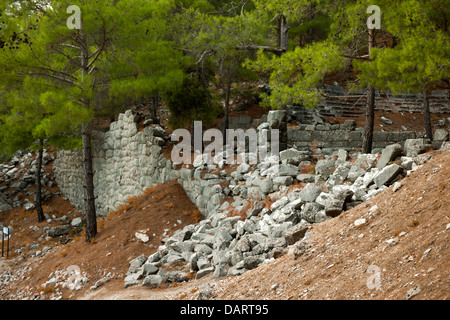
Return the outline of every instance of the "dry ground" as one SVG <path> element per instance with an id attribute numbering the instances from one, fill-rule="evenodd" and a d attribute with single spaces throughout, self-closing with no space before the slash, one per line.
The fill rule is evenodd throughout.
<path id="1" fill-rule="evenodd" d="M 86 245 L 82 234 L 66 245 L 60 244 L 46 256 L 22 260 L 20 256 L 2 260 L 2 268 L 19 268 L 27 264 L 31 267 L 19 281 L 12 282 L 2 290 L 2 299 L 9 299 L 18 292 L 40 290 L 39 285 L 48 280 L 50 272 L 76 264 L 89 277 L 89 284 L 80 291 L 63 290 L 63 299 L 197 299 L 201 285 L 208 284 L 212 286 L 215 299 L 405 299 L 409 290 L 418 288 L 418 294 L 411 299 L 449 299 L 450 250 L 448 241 L 450 217 L 450 183 L 450 151 L 436 155 L 422 167 L 401 181 L 402 187 L 394 193 L 392 187 L 368 201 L 324 223 L 313 225 L 309 231 L 311 235 L 306 253 L 296 259 L 291 252 L 273 261 L 237 277 L 214 279 L 210 276 L 171 287 L 163 287 L 152 290 L 141 287 L 123 288 L 123 277 L 127 270 L 129 260 L 141 254 L 149 255 L 157 249 L 166 228 L 169 235 L 177 229 L 198 220 L 199 215 L 178 184 L 171 183 L 149 190 L 141 197 L 135 198 L 100 223 L 99 234 L 94 243 Z M 113 273 L 113 279 L 93 292 L 88 288 L 108 272 Z M 142 231 L 151 237 L 149 243 L 144 244 L 135 238 L 135 231 Z M 365 217 L 366 223 L 355 227 L 354 221 Z M 396 239 L 392 245 L 387 240 Z M 31 233 L 22 236 L 32 237 Z"/>

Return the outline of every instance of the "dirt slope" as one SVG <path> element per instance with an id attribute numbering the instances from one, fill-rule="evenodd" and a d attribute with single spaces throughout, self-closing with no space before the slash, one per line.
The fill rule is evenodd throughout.
<path id="1" fill-rule="evenodd" d="M 290 253 L 237 277 L 214 279 L 210 276 L 172 287 L 163 287 L 152 290 L 137 286 L 124 289 L 123 280 L 130 260 L 143 253 L 148 255 L 154 252 L 165 234 L 169 235 L 179 228 L 198 220 L 199 214 L 177 183 L 166 184 L 149 190 L 140 197 L 133 199 L 100 224 L 99 235 L 93 244 L 85 244 L 82 234 L 68 244 L 59 244 L 54 250 L 43 257 L 2 259 L 1 269 L 24 270 L 17 279 L 1 288 L 2 299 L 36 298 L 49 299 L 57 293 L 64 299 L 197 299 L 201 287 L 207 284 L 212 288 L 213 299 L 403 299 L 449 299 L 450 252 L 448 238 L 450 231 L 450 151 L 440 154 L 426 154 L 423 159 L 432 158 L 419 169 L 401 181 L 401 188 L 394 192 L 392 187 L 363 204 L 327 222 L 313 225 L 309 231 L 310 237 L 305 253 L 296 259 L 292 253 L 295 246 L 290 248 Z M 79 265 L 82 271 L 89 279 L 87 286 L 79 291 L 60 289 L 43 291 L 41 286 L 52 272 L 66 268 L 71 265 Z M 112 280 L 95 290 L 88 289 L 108 272 L 112 273 Z M 150 241 L 144 245 L 134 236 L 138 230 L 150 236 Z M 363 218 L 367 222 L 355 227 L 354 221 Z M 31 233 L 23 236 L 33 237 Z"/>
<path id="2" fill-rule="evenodd" d="M 392 187 L 363 204 L 342 214 L 336 218 L 314 226 L 308 231 L 312 233 L 306 253 L 296 259 L 292 254 L 288 254 L 272 262 L 250 271 L 239 277 L 215 282 L 214 289 L 216 299 L 406 299 L 450 299 L 450 248 L 449 244 L 450 224 L 450 150 L 437 156 L 402 181 L 402 187 L 394 193 Z M 356 227 L 354 221 L 365 217 L 366 223 Z M 197 292 L 183 297 L 189 299 L 196 296 Z M 369 210 L 376 205 L 377 209 Z"/>
<path id="3" fill-rule="evenodd" d="M 202 286 L 208 284 L 212 289 L 214 299 L 228 300 L 233 299 L 394 299 L 448 299 L 450 295 L 449 277 L 450 269 L 450 251 L 448 239 L 450 231 L 450 183 L 450 150 L 435 157 L 402 181 L 400 189 L 394 192 L 392 187 L 365 203 L 327 222 L 314 225 L 309 231 L 311 235 L 306 252 L 296 260 L 292 252 L 282 257 L 237 277 L 221 279 L 214 279 L 210 276 L 173 288 L 150 290 L 138 287 L 115 291 L 107 287 L 95 292 L 90 293 L 83 298 L 92 299 L 197 299 Z M 359 226 L 355 226 L 354 222 L 363 217 L 367 222 Z"/>

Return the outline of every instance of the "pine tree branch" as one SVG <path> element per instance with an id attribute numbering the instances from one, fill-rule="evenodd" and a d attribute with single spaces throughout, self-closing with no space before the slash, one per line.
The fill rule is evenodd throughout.
<path id="1" fill-rule="evenodd" d="M 28 73 L 24 73 L 24 74 L 32 76 L 42 76 L 51 78 L 64 82 L 71 84 L 71 85 L 79 87 L 79 85 L 75 82 L 69 79 L 66 79 L 66 78 L 51 74 L 42 72 L 26 72 Z"/>
<path id="2" fill-rule="evenodd" d="M 371 61 L 370 57 L 368 56 L 370 55 L 357 56 L 353 56 L 341 54 L 341 56 L 348 58 L 354 59 L 358 59 L 363 60 Z"/>
<path id="3" fill-rule="evenodd" d="M 242 45 L 244 46 L 236 46 L 235 49 L 238 50 L 262 50 L 266 52 L 271 52 L 280 55 L 286 51 L 285 49 L 269 47 L 269 46 L 248 45 Z"/>

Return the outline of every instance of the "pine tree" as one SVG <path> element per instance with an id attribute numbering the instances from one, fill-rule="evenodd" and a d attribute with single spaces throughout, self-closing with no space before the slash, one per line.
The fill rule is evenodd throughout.
<path id="1" fill-rule="evenodd" d="M 103 112 L 113 99 L 124 101 L 138 97 L 155 95 L 155 88 L 172 87 L 181 83 L 183 73 L 178 66 L 179 53 L 171 49 L 170 44 L 165 38 L 167 30 L 166 20 L 174 8 L 174 2 L 170 0 L 158 1 L 135 0 L 131 3 L 125 0 L 73 1 L 65 0 L 55 1 L 48 5 L 30 0 L 21 2 L 21 6 L 7 6 L 8 24 L 18 26 L 21 32 L 28 31 L 29 39 L 27 45 L 19 46 L 15 51 L 3 50 L 0 59 L 2 67 L 0 79 L 16 79 L 20 82 L 27 77 L 40 84 L 47 84 L 40 96 L 41 105 L 53 107 L 50 119 L 44 119 L 36 131 L 49 133 L 70 128 L 68 115 L 79 114 L 78 119 L 82 119 L 81 128 L 85 192 L 84 207 L 86 215 L 86 241 L 90 242 L 97 233 L 95 200 L 94 193 L 91 143 L 93 126 L 92 121 L 96 113 Z M 159 54 L 163 53 L 166 61 L 175 61 L 175 63 L 161 63 Z M 75 10 L 68 14 L 66 10 L 70 7 Z M 77 17 L 77 8 L 81 9 Z"/>
<path id="2" fill-rule="evenodd" d="M 367 64 L 357 64 L 361 71 L 360 78 L 362 83 L 374 82 L 380 89 L 391 90 L 394 94 L 410 92 L 422 93 L 424 121 L 424 125 L 427 138 L 433 139 L 428 98 L 428 92 L 431 87 L 441 85 L 442 81 L 450 78 L 450 43 L 448 39 L 450 31 L 446 23 L 446 17 L 449 13 L 449 8 L 442 5 L 442 1 L 437 0 L 433 1 L 402 1 L 401 3 L 382 1 L 380 5 L 385 13 L 383 17 L 383 28 L 395 37 L 398 44 L 394 47 L 378 48 L 373 49 L 373 63 Z M 448 84 L 442 87 L 448 88 Z"/>

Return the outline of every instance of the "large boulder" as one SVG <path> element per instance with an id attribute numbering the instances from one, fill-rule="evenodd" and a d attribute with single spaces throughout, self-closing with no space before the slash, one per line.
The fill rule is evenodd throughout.
<path id="1" fill-rule="evenodd" d="M 319 195 L 322 191 L 321 188 L 312 183 L 308 183 L 299 193 L 299 195 L 302 200 L 306 202 L 314 202 Z"/>
<path id="2" fill-rule="evenodd" d="M 388 163 L 396 158 L 402 154 L 403 150 L 403 149 L 400 144 L 392 144 L 383 149 L 381 156 L 376 166 L 379 169 L 383 169 Z"/>
<path id="3" fill-rule="evenodd" d="M 285 231 L 284 236 L 285 240 L 288 245 L 291 245 L 303 238 L 310 225 L 307 221 L 303 220 L 301 222 Z"/>
<path id="4" fill-rule="evenodd" d="M 296 177 L 299 173 L 299 168 L 300 167 L 289 164 L 281 164 L 279 167 L 278 172 L 278 176 L 289 176 Z"/>
<path id="5" fill-rule="evenodd" d="M 374 181 L 378 188 L 382 187 L 383 185 L 387 184 L 397 177 L 397 175 L 401 173 L 403 171 L 402 167 L 396 164 L 392 164 L 388 166 L 387 166 L 380 171 L 376 176 L 374 179 Z"/>
<path id="6" fill-rule="evenodd" d="M 335 167 L 335 160 L 329 159 L 331 160 L 319 160 L 316 165 L 315 170 L 315 174 L 320 176 L 320 180 L 321 179 L 326 181 L 333 171 Z"/>
<path id="7" fill-rule="evenodd" d="M 408 139 L 405 141 L 404 148 L 405 155 L 408 157 L 415 157 L 422 153 L 426 152 L 432 148 L 432 145 L 429 139 L 419 138 L 421 139 Z"/>

